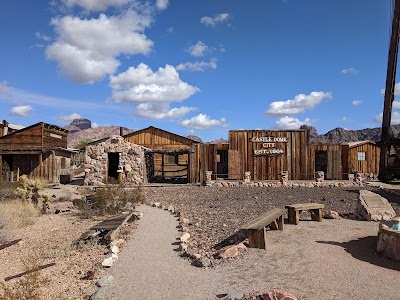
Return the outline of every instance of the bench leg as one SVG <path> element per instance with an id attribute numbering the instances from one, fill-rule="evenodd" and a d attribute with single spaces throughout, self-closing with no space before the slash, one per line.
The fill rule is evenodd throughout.
<path id="1" fill-rule="evenodd" d="M 284 222 L 283 215 L 279 217 L 271 223 L 271 229 L 274 230 L 283 230 L 283 226 Z"/>
<path id="2" fill-rule="evenodd" d="M 322 221 L 322 209 L 312 209 L 310 210 L 311 214 L 311 217 L 313 221 L 323 222 Z"/>
<path id="3" fill-rule="evenodd" d="M 292 224 L 298 225 L 299 221 L 299 211 L 293 208 L 288 208 L 288 221 L 291 225 Z"/>
<path id="4" fill-rule="evenodd" d="M 247 231 L 248 235 L 249 242 L 249 246 L 250 248 L 254 248 L 265 249 L 266 247 L 266 229 L 264 226 L 264 228 L 260 230 L 256 230 L 250 229 Z"/>

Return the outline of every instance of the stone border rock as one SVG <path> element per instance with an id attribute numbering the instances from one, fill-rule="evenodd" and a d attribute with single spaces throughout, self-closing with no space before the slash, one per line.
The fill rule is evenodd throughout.
<path id="1" fill-rule="evenodd" d="M 222 181 L 211 181 L 205 186 L 210 187 L 236 187 L 240 186 L 255 187 L 290 187 L 288 188 L 305 187 L 311 188 L 320 187 L 344 187 L 363 186 L 363 183 L 361 181 L 357 182 L 353 181 L 336 181 L 328 182 L 330 181 L 318 182 L 309 181 L 297 182 L 296 181 L 290 182 L 254 182 L 246 183 L 242 181 L 226 181 L 220 180 Z"/>

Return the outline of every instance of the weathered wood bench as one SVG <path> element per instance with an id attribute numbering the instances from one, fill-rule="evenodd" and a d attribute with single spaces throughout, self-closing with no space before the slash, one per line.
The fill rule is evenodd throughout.
<path id="1" fill-rule="evenodd" d="M 266 228 L 269 224 L 272 230 L 283 230 L 283 216 L 286 212 L 285 209 L 273 208 L 254 219 L 249 222 L 242 227 L 242 229 L 247 231 L 248 235 L 249 243 L 249 248 L 255 248 L 266 249 Z"/>
<path id="2" fill-rule="evenodd" d="M 286 205 L 285 208 L 288 209 L 288 223 L 298 225 L 299 221 L 299 214 L 303 211 L 310 211 L 311 215 L 311 219 L 314 221 L 322 222 L 322 209 L 324 208 L 324 204 L 314 203 L 304 203 L 302 204 L 298 204 Z"/>

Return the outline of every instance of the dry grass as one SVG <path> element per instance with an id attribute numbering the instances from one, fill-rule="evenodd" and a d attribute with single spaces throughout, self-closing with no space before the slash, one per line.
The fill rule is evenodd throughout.
<path id="1" fill-rule="evenodd" d="M 23 203 L 17 200 L 11 201 L 0 201 L 0 243 L 1 243 L 17 238 L 15 235 L 15 230 L 35 223 L 40 213 L 32 204 L 28 203 Z"/>

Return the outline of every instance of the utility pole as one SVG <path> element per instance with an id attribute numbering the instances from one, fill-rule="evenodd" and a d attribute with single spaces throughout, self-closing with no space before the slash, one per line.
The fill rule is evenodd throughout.
<path id="1" fill-rule="evenodd" d="M 388 152 L 390 149 L 392 136 L 391 135 L 391 125 L 392 105 L 394 98 L 394 92 L 396 76 L 396 72 L 398 53 L 399 42 L 400 16 L 400 0 L 395 0 L 394 12 L 392 22 L 392 30 L 389 50 L 388 57 L 388 64 L 387 71 L 385 92 L 384 99 L 384 105 L 382 122 L 381 143 L 380 164 L 380 168 L 379 173 L 384 175 L 387 164 Z"/>

